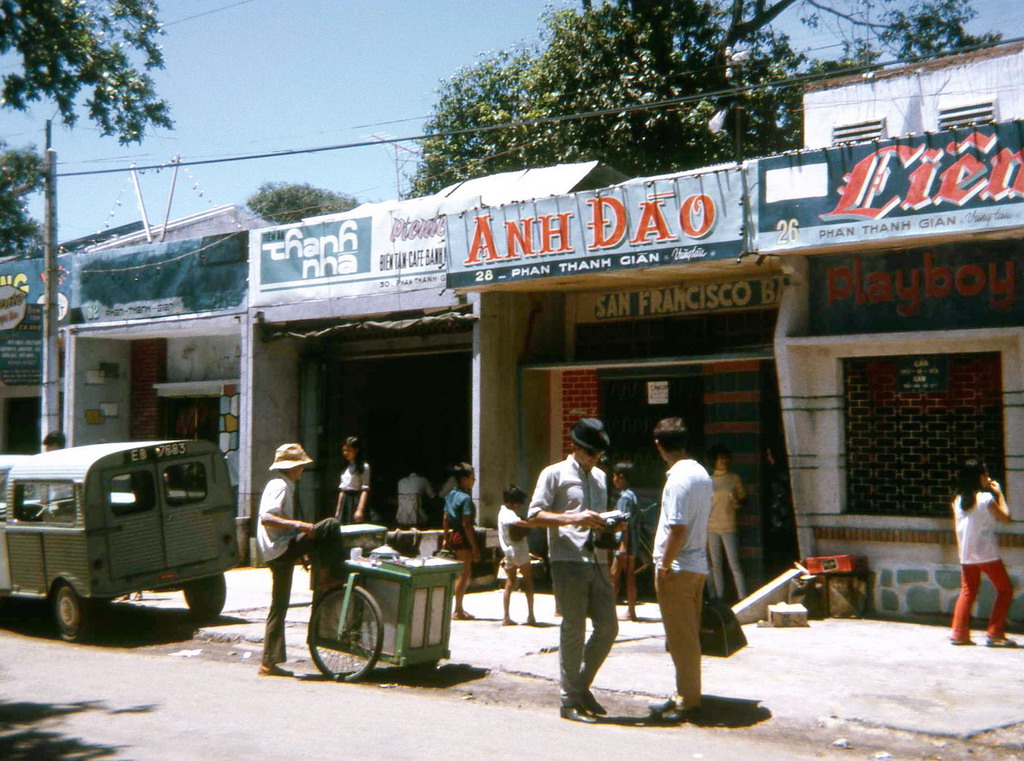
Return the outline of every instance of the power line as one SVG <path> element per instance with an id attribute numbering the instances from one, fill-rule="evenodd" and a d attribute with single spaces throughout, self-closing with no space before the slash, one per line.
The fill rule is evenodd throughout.
<path id="1" fill-rule="evenodd" d="M 991 48 L 996 48 L 1024 41 L 1024 36 L 992 44 L 968 46 L 944 53 L 910 57 L 881 63 L 874 63 L 817 73 L 797 75 L 766 82 L 676 97 L 648 103 L 605 108 L 591 111 L 511 121 L 503 123 L 401 137 L 360 141 L 299 149 L 288 149 L 271 152 L 177 162 L 180 167 L 216 164 L 328 152 L 358 148 L 490 132 L 515 127 L 532 127 L 561 122 L 670 107 L 692 102 L 742 95 L 777 88 L 787 88 L 813 82 L 876 71 L 886 66 L 912 64 L 943 57 Z M 127 171 L 130 167 L 58 173 L 58 177 L 92 176 Z M 169 163 L 133 167 L 139 171 L 169 168 Z"/>

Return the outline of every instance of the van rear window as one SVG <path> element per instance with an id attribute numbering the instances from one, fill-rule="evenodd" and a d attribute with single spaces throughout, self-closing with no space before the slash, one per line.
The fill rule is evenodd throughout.
<path id="1" fill-rule="evenodd" d="M 200 462 L 193 461 L 169 465 L 163 471 L 164 494 L 166 503 L 172 506 L 179 506 L 201 502 L 207 498 L 207 475 L 204 465 Z"/>
<path id="2" fill-rule="evenodd" d="M 113 515 L 125 515 L 152 510 L 155 505 L 155 488 L 152 474 L 144 470 L 136 470 L 113 476 L 109 482 L 107 501 Z"/>

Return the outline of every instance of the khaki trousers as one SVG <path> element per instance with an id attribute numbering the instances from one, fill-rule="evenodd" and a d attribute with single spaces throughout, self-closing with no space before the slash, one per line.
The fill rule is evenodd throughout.
<path id="1" fill-rule="evenodd" d="M 656 576 L 656 591 L 666 636 L 666 647 L 673 661 L 676 675 L 676 692 L 674 699 L 681 708 L 689 710 L 700 707 L 702 701 L 700 627 L 704 584 L 707 578 L 704 574 L 682 571 Z"/>

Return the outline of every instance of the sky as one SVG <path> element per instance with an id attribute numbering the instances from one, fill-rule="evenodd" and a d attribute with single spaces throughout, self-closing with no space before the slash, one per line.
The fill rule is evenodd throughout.
<path id="1" fill-rule="evenodd" d="M 177 156 L 190 161 L 420 135 L 442 80 L 485 54 L 536 41 L 542 28 L 541 15 L 547 8 L 579 7 L 579 0 L 164 0 L 160 2 L 165 68 L 152 73 L 158 95 L 170 103 L 174 130 L 151 130 L 142 144 L 122 147 L 114 137 L 105 137 L 83 116 L 73 129 L 54 122 L 53 145 L 58 155 L 58 175 L 99 169 L 120 169 L 115 174 L 58 177 L 58 239 L 65 241 L 141 219 L 129 167 L 162 164 Z M 242 204 L 265 182 L 305 183 L 355 196 L 361 202 L 398 198 L 415 166 L 414 143 L 398 148 L 377 144 L 354 149 L 179 168 L 169 215 L 171 220 L 221 204 Z M 0 139 L 15 147 L 43 145 L 45 120 L 55 117 L 54 104 L 39 104 L 24 113 L 0 110 Z M 971 31 L 1001 30 L 1006 39 L 1024 34 L 1019 17 L 1004 0 L 974 0 L 978 14 Z M 172 172 L 166 169 L 139 174 L 141 193 L 150 224 L 161 224 L 167 211 Z M 784 15 L 779 26 L 791 35 L 798 50 L 814 49 L 826 57 L 838 40 L 835 27 L 811 31 L 800 25 L 796 14 Z M 42 220 L 42 194 L 29 199 L 30 213 Z M 0 71 L 10 70 L 11 62 L 0 57 Z"/>

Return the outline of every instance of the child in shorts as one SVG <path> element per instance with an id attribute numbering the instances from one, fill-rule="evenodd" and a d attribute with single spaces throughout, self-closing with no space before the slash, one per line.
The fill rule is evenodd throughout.
<path id="1" fill-rule="evenodd" d="M 619 546 L 616 551 L 610 570 L 613 592 L 617 601 L 621 581 L 624 577 L 628 612 L 622 616 L 622 620 L 638 621 L 637 614 L 636 558 L 638 550 L 638 509 L 637 498 L 631 487 L 630 480 L 634 467 L 632 463 L 626 462 L 615 463 L 612 472 L 612 483 L 618 494 L 616 509 L 629 516 L 628 527 L 623 532 Z"/>
<path id="2" fill-rule="evenodd" d="M 521 512 L 528 496 L 517 486 L 512 485 L 503 492 L 504 503 L 500 508 L 498 516 L 499 542 L 504 555 L 503 563 L 506 571 L 506 580 L 503 599 L 504 613 L 503 626 L 517 624 L 510 616 L 510 599 L 518 577 L 522 577 L 528 608 L 527 624 L 532 625 L 536 623 L 534 612 L 534 594 L 531 561 L 527 538 L 531 524 L 521 518 Z"/>

